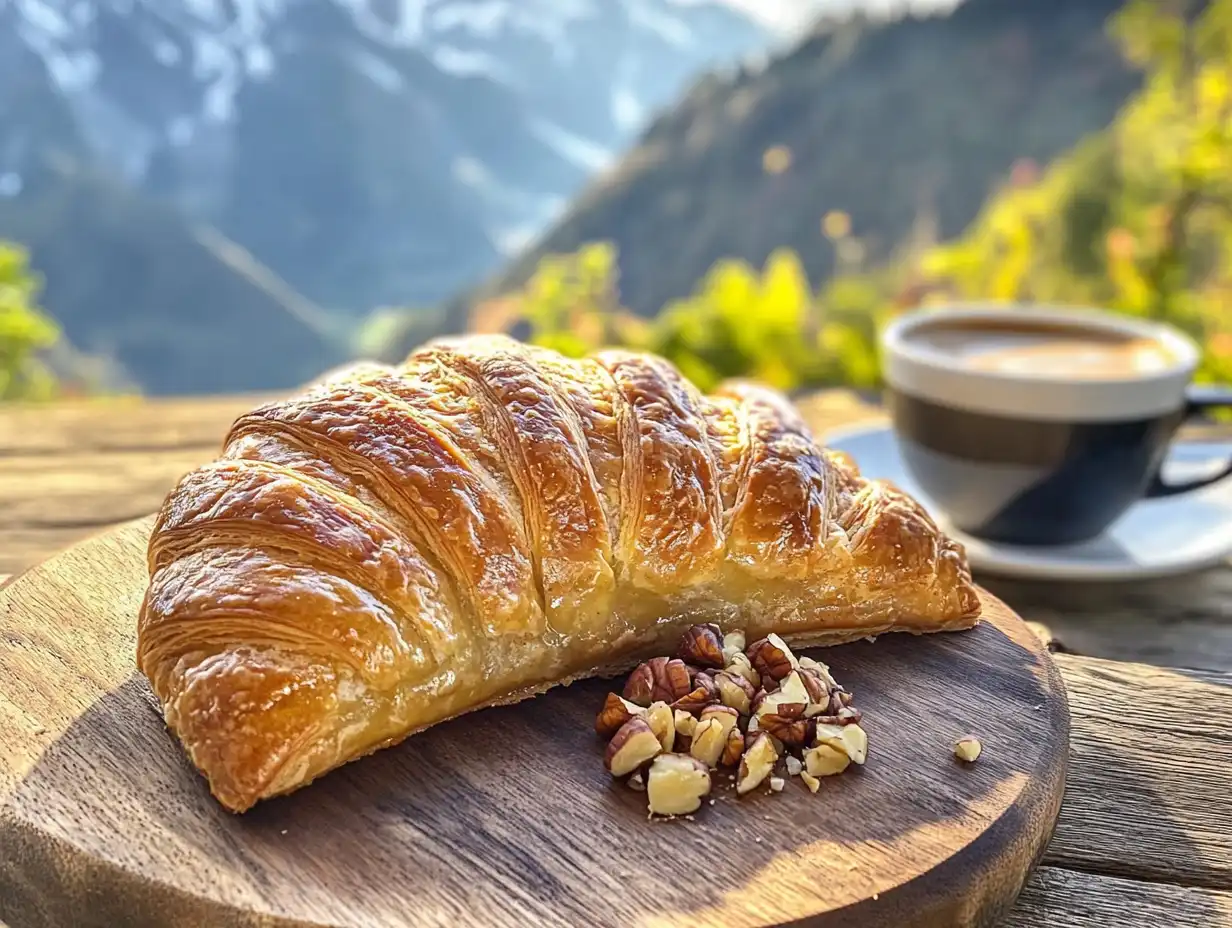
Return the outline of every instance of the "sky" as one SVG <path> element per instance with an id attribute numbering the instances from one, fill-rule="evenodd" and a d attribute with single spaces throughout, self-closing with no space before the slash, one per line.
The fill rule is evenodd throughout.
<path id="1" fill-rule="evenodd" d="M 725 0 L 729 5 L 737 8 L 775 28 L 784 31 L 793 31 L 803 27 L 826 4 L 817 0 Z"/>
<path id="2" fill-rule="evenodd" d="M 790 33 L 806 27 L 822 10 L 836 11 L 853 8 L 881 11 L 908 9 L 931 10 L 952 7 L 958 0 L 724 0 L 728 5 L 741 10 L 777 30 Z"/>

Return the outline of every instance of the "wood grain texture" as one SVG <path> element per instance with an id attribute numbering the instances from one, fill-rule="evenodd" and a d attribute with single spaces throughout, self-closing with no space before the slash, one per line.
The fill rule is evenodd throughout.
<path id="1" fill-rule="evenodd" d="M 816 797 L 794 780 L 783 794 L 735 798 L 727 788 L 691 822 L 647 822 L 643 795 L 609 780 L 591 724 L 608 684 L 595 680 L 436 727 L 398 747 L 351 764 L 292 796 L 266 803 L 241 818 L 228 814 L 213 800 L 161 723 L 145 683 L 133 670 L 134 617 L 145 585 L 143 521 L 78 546 L 11 583 L 0 597 L 0 918 L 22 925 L 266 924 L 563 925 L 775 924 L 937 926 L 986 924 L 1006 911 L 1053 829 L 1064 779 L 1068 711 L 1059 673 L 1037 638 L 1001 604 L 989 599 L 986 623 L 972 632 L 917 638 L 894 636 L 823 652 L 864 710 L 872 744 L 867 766 L 826 782 Z M 971 731 L 987 749 L 978 764 L 964 768 L 950 754 L 953 739 Z"/>
<path id="2" fill-rule="evenodd" d="M 1120 661 L 1143 662 L 1166 666 L 1232 671 L 1232 567 L 1227 565 L 1182 577 L 1113 583 L 1033 582 L 979 576 L 979 580 L 999 598 L 1012 604 L 1021 615 L 1045 624 L 1066 649 L 1076 653 Z"/>
<path id="3" fill-rule="evenodd" d="M 227 429 L 236 417 L 270 398 L 264 394 L 241 394 L 226 396 L 170 399 L 124 398 L 105 398 L 44 404 L 11 404 L 4 406 L 0 421 L 0 456 L 125 451 L 153 451 L 199 447 L 216 451 Z"/>
<path id="4" fill-rule="evenodd" d="M 1035 871 L 1021 895 L 1015 908 L 1002 924 L 1002 928 L 1128 928 L 1132 926 L 1171 926 L 1189 928 L 1227 928 L 1232 925 L 1232 893 L 1166 884 L 1145 882 L 1044 866 Z"/>
<path id="5" fill-rule="evenodd" d="M 1081 869 L 1232 891 L 1232 674 L 1189 672 L 1056 655 L 1068 683 L 1074 718 L 1071 765 L 1066 804 L 1046 859 L 1049 863 Z"/>
<path id="6" fill-rule="evenodd" d="M 101 530 L 155 511 L 182 474 L 217 455 L 223 436 L 235 418 L 267 397 L 255 395 L 235 396 L 169 400 L 115 399 L 56 403 L 52 405 L 7 405 L 0 408 L 0 570 L 14 572 L 26 569 L 63 548 Z"/>

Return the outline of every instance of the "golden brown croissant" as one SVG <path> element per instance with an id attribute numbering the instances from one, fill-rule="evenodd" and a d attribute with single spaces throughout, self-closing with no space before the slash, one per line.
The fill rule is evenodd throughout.
<path id="1" fill-rule="evenodd" d="M 962 553 L 912 500 L 887 485 L 862 479 L 850 462 L 820 449 L 788 402 L 773 391 L 736 383 L 706 398 L 661 358 L 614 351 L 577 361 L 501 337 L 473 337 L 427 345 L 398 369 L 363 364 L 333 375 L 298 397 L 256 409 L 235 422 L 221 459 L 186 476 L 162 507 L 149 547 L 150 584 L 139 619 L 138 659 L 173 729 L 223 805 L 238 812 L 437 722 L 483 706 L 516 701 L 568 680 L 628 668 L 638 657 L 661 652 L 693 621 L 734 622 L 754 636 L 776 631 L 793 643 L 830 644 L 896 630 L 924 632 L 970 627 L 980 608 Z"/>

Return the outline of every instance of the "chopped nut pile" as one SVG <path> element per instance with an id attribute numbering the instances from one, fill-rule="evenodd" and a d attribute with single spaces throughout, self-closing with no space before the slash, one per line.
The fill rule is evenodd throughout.
<path id="1" fill-rule="evenodd" d="M 630 788 L 646 792 L 650 813 L 669 817 L 696 813 L 719 779 L 744 795 L 764 785 L 772 794 L 783 791 L 789 777 L 798 777 L 813 794 L 819 791 L 822 777 L 842 773 L 851 764 L 863 765 L 869 744 L 851 695 L 833 679 L 827 666 L 807 657 L 797 658 L 779 636 L 773 634 L 747 645 L 742 630 L 724 635 L 716 624 L 693 625 L 683 635 L 675 657 L 657 657 L 638 666 L 628 678 L 622 694 L 609 693 L 595 721 L 596 732 L 609 740 L 605 758 L 606 768 L 616 777 L 627 777 Z M 720 768 L 731 768 L 732 774 L 717 779 L 712 773 Z"/>

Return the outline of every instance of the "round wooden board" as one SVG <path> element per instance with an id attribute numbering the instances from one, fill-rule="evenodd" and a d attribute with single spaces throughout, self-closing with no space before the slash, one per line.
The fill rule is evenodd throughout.
<path id="1" fill-rule="evenodd" d="M 79 545 L 17 579 L 0 593 L 0 919 L 19 926 L 254 925 L 286 924 L 454 926 L 691 925 L 947 926 L 988 924 L 1007 911 L 1051 834 L 1061 803 L 1068 748 L 1068 706 L 1058 671 L 1037 639 L 1002 603 L 985 596 L 985 622 L 971 632 L 921 637 L 898 635 L 817 652 L 856 695 L 871 741 L 867 766 L 826 780 L 816 796 L 794 778 L 781 794 L 756 793 L 738 800 L 726 781 L 693 821 L 647 821 L 644 796 L 607 777 L 591 722 L 609 685 L 596 680 L 444 724 L 237 818 L 217 805 L 164 726 L 134 661 L 135 618 L 145 584 L 144 548 L 150 525 L 145 519 Z M 968 732 L 982 739 L 985 754 L 969 768 L 952 758 L 951 742 Z"/>

